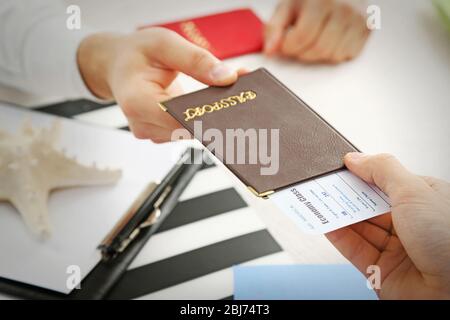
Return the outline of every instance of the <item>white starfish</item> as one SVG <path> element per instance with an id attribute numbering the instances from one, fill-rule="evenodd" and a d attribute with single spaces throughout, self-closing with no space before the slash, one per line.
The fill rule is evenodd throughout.
<path id="1" fill-rule="evenodd" d="M 39 236 L 50 236 L 50 226 L 48 216 L 47 202 L 50 192 L 55 189 L 70 187 L 115 183 L 121 176 L 121 170 L 99 170 L 95 166 L 90 167 L 79 164 L 76 159 L 67 157 L 64 151 L 57 151 L 54 146 L 61 133 L 61 122 L 55 121 L 49 129 L 33 129 L 30 123 L 25 123 L 19 135 L 11 135 L 0 131 L 0 201 L 9 201 L 20 213 L 29 229 Z"/>

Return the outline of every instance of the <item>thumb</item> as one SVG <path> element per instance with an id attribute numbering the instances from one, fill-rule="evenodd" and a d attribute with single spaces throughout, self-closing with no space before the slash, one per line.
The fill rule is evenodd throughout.
<path id="1" fill-rule="evenodd" d="M 282 1 L 276 9 L 272 17 L 265 27 L 264 46 L 264 52 L 268 55 L 272 55 L 277 51 L 280 46 L 284 31 L 288 27 L 292 21 L 294 17 L 294 11 L 291 3 L 287 1 Z"/>
<path id="2" fill-rule="evenodd" d="M 223 63 L 207 50 L 193 44 L 174 32 L 167 32 L 164 36 L 160 47 L 155 54 L 160 63 L 169 68 L 175 71 L 179 71 L 188 75 L 199 81 L 208 85 L 221 86 L 229 85 L 235 82 L 238 77 L 237 71 L 232 69 Z"/>
<path id="3" fill-rule="evenodd" d="M 353 173 L 368 183 L 374 184 L 389 196 L 394 203 L 398 197 L 399 193 L 407 188 L 419 191 L 427 187 L 426 183 L 421 179 L 407 170 L 394 156 L 388 154 L 368 155 L 356 152 L 352 152 L 347 154 L 344 159 L 347 168 Z"/>

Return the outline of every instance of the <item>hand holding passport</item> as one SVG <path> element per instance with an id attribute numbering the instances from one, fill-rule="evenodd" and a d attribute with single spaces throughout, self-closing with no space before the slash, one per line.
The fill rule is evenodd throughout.
<path id="1" fill-rule="evenodd" d="M 389 211 L 389 200 L 380 190 L 367 184 L 344 169 L 343 155 L 357 150 L 352 144 L 320 116 L 265 69 L 259 69 L 251 73 L 241 76 L 236 83 L 227 87 L 211 87 L 175 98 L 161 103 L 161 107 L 169 113 L 227 166 L 252 192 L 261 197 L 270 197 L 281 210 L 293 218 L 303 230 L 313 233 L 324 233 Z"/>
<path id="2" fill-rule="evenodd" d="M 226 67 L 217 57 L 223 58 L 260 51 L 262 47 L 263 24 L 251 10 L 242 9 L 234 11 L 159 25 L 177 32 L 190 42 L 168 30 L 153 28 L 123 37 L 100 35 L 89 37 L 79 47 L 80 71 L 90 90 L 99 97 L 107 99 L 114 97 L 127 117 L 131 131 L 139 138 L 150 138 L 154 141 L 161 142 L 169 140 L 172 130 L 182 125 L 207 146 L 255 194 L 260 197 L 272 195 L 274 200 L 289 189 L 307 181 L 319 183 L 318 179 L 333 173 L 341 180 L 338 170 L 343 169 L 343 156 L 357 149 L 329 124 L 265 70 L 261 69 L 241 77 L 234 85 L 229 85 L 235 81 L 240 73 Z M 342 224 L 349 218 L 353 221 L 359 219 L 358 213 L 368 209 L 370 214 L 376 214 L 382 211 L 368 193 L 354 192 L 355 200 L 341 189 L 339 194 L 332 194 L 336 188 L 333 184 L 330 190 L 309 190 L 307 195 L 296 190 L 290 190 L 312 216 L 310 220 L 317 220 L 326 231 L 335 217 Z M 174 94 L 172 85 L 176 72 L 182 72 L 212 87 L 168 101 L 164 107 L 173 117 L 159 111 L 157 101 L 165 100 Z M 323 230 L 309 222 L 305 229 Z M 112 59 L 104 59 L 104 52 L 108 52 Z M 305 215 L 300 215 L 302 221 L 309 221 Z"/>

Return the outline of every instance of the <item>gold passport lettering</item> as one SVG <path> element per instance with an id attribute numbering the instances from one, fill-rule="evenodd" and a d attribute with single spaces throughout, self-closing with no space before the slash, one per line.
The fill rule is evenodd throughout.
<path id="1" fill-rule="evenodd" d="M 242 104 L 248 101 L 256 98 L 257 94 L 253 91 L 249 90 L 250 91 L 245 91 L 240 93 L 240 94 L 224 98 L 211 104 L 206 104 L 202 106 L 193 107 L 187 108 L 184 112 L 185 117 L 186 115 L 185 122 L 193 119 L 196 117 L 201 117 L 206 113 L 210 113 L 239 104 Z"/>
<path id="2" fill-rule="evenodd" d="M 189 40 L 190 40 L 194 43 L 204 48 L 209 50 L 211 46 L 207 39 L 204 37 L 196 25 L 193 21 L 188 21 L 180 24 L 181 29 Z"/>

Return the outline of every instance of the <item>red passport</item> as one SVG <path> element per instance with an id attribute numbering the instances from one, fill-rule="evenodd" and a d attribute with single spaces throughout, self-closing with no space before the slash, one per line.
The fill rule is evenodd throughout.
<path id="1" fill-rule="evenodd" d="M 149 25 L 138 28 L 140 29 L 155 26 L 165 27 L 178 33 L 190 41 L 208 50 L 218 58 L 223 59 L 250 53 L 261 52 L 263 45 L 263 22 L 249 9 L 239 9 L 231 11 L 189 19 L 168 23 L 156 25 Z"/>

